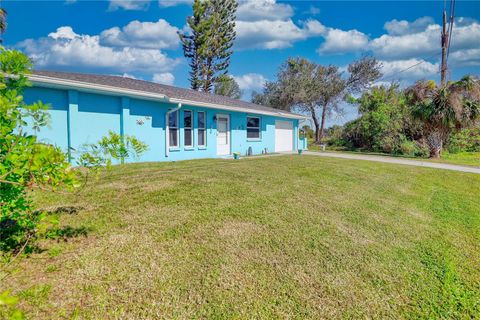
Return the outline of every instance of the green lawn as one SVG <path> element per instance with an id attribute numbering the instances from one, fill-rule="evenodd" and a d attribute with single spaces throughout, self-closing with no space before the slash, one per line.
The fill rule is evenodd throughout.
<path id="1" fill-rule="evenodd" d="M 68 195 L 37 193 L 36 199 L 42 208 L 57 211 L 63 225 L 76 236 L 63 241 L 47 241 L 40 244 L 45 251 L 20 260 L 10 267 L 12 274 L 0 283 L 0 292 L 9 288 L 22 300 L 19 306 L 30 319 L 80 318 L 84 319 L 233 318 L 241 319 L 260 318 L 351 318 L 404 319 L 473 318 L 480 316 L 480 175 L 414 167 L 296 155 L 234 160 L 204 160 L 173 163 L 128 165 L 114 168 L 109 176 L 94 182 L 79 195 Z"/>
<path id="2" fill-rule="evenodd" d="M 473 166 L 480 167 L 480 152 L 464 152 L 460 153 L 446 153 L 442 154 L 441 159 L 438 161 L 442 162 L 456 164 Z"/>
<path id="3" fill-rule="evenodd" d="M 415 160 L 428 161 L 441 163 L 445 163 L 478 167 L 480 167 L 480 152 L 469 152 L 453 153 L 443 152 L 440 159 L 433 160 L 433 159 L 424 158 L 409 156 L 386 154 L 387 153 L 370 152 L 354 151 L 350 150 L 346 150 L 342 148 L 328 148 L 327 151 L 330 152 L 334 152 L 351 153 L 358 154 L 375 155 L 384 156 L 397 157 Z M 321 151 L 320 146 L 312 144 L 308 146 L 308 151 Z"/>

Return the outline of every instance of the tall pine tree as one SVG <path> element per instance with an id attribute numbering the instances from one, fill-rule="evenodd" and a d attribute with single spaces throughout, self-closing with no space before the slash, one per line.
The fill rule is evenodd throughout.
<path id="1" fill-rule="evenodd" d="M 188 32 L 179 34 L 183 47 L 185 57 L 189 59 L 190 71 L 190 80 L 192 89 L 210 92 L 215 84 L 221 76 L 227 74 L 231 56 L 233 43 L 236 36 L 235 29 L 235 15 L 237 7 L 237 0 L 195 0 L 192 6 L 193 11 L 193 15 L 187 18 L 187 23 L 190 29 Z"/>
<path id="2" fill-rule="evenodd" d="M 190 29 L 189 32 L 183 33 L 179 33 L 180 40 L 181 40 L 185 57 L 191 61 L 189 61 L 190 71 L 190 78 L 191 88 L 195 90 L 199 90 L 201 85 L 200 79 L 201 79 L 200 73 L 202 62 L 200 55 L 205 39 L 206 32 L 210 27 L 211 22 L 206 15 L 207 7 L 206 3 L 200 0 L 195 0 L 192 6 L 193 11 L 193 15 L 187 18 L 187 23 Z"/>

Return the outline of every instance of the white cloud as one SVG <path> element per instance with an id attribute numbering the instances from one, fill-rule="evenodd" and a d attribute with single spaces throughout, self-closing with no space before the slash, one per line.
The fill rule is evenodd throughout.
<path id="1" fill-rule="evenodd" d="M 100 35 L 100 45 L 117 46 L 133 46 L 139 48 L 162 49 L 172 49 L 177 47 L 179 43 L 179 38 L 177 32 L 180 30 L 176 27 L 171 25 L 163 19 L 160 19 L 156 22 L 141 22 L 137 20 L 132 21 L 122 28 L 114 27 L 103 31 Z"/>
<path id="2" fill-rule="evenodd" d="M 169 58 L 159 50 L 151 49 L 144 49 L 132 47 L 114 48 L 101 45 L 99 39 L 99 35 L 80 35 L 75 33 L 71 27 L 65 26 L 57 29 L 57 31 L 49 34 L 48 37 L 36 39 L 28 39 L 16 45 L 31 57 L 36 66 L 47 67 L 69 66 L 94 68 L 96 69 L 113 70 L 116 72 L 133 72 L 137 71 L 156 72 L 165 72 L 170 70 L 178 64 L 179 60 Z"/>
<path id="3" fill-rule="evenodd" d="M 342 54 L 352 52 L 371 52 L 377 57 L 384 60 L 403 60 L 421 57 L 432 56 L 439 52 L 439 43 L 440 25 L 433 23 L 432 17 L 422 17 L 411 22 L 404 20 L 392 20 L 385 23 L 384 27 L 388 32 L 376 38 L 370 39 L 368 35 L 358 30 L 344 30 L 327 27 L 317 20 L 311 19 L 304 22 L 295 23 L 292 19 L 293 9 L 286 9 L 274 1 L 275 0 L 254 2 L 249 1 L 241 4 L 244 13 L 251 9 L 251 14 L 247 17 L 242 13 L 239 17 L 236 24 L 237 38 L 235 44 L 237 49 L 279 49 L 292 47 L 295 42 L 314 37 L 323 37 L 325 40 L 316 51 L 320 54 Z M 478 21 L 470 18 L 459 17 L 454 25 L 451 48 L 452 53 L 459 50 L 474 49 L 480 49 L 480 25 Z M 263 5 L 266 9 L 262 10 Z"/>
<path id="4" fill-rule="evenodd" d="M 306 32 L 293 23 L 290 19 L 285 21 L 277 20 L 275 21 L 263 20 L 251 22 L 239 21 L 236 22 L 236 26 L 237 38 L 235 43 L 237 47 L 241 49 L 250 48 L 274 49 L 290 47 L 294 41 L 302 40 L 307 38 Z"/>
<path id="5" fill-rule="evenodd" d="M 256 73 L 250 73 L 240 76 L 235 76 L 233 77 L 239 86 L 241 90 L 257 90 L 263 88 L 264 85 L 266 81 L 266 79 L 263 75 Z"/>
<path id="6" fill-rule="evenodd" d="M 315 20 L 310 21 L 310 25 L 318 24 L 326 29 L 322 34 L 321 28 L 317 28 L 319 34 L 325 38 L 325 42 L 321 44 L 317 51 L 320 54 L 340 54 L 350 52 L 357 52 L 368 51 L 381 60 L 406 60 L 421 57 L 425 59 L 437 59 L 440 54 L 440 25 L 434 23 L 431 17 L 422 17 L 412 22 L 393 20 L 386 23 L 384 27 L 389 32 L 371 40 L 366 34 L 356 30 L 347 31 L 325 27 Z M 453 60 L 463 65 L 477 65 L 477 60 L 472 50 L 480 49 L 480 22 L 470 18 L 459 17 L 454 25 L 450 50 Z"/>
<path id="7" fill-rule="evenodd" d="M 478 23 L 478 20 L 472 18 L 466 17 L 457 17 L 455 20 L 455 24 L 458 26 L 464 26 L 469 25 L 474 23 Z"/>
<path id="8" fill-rule="evenodd" d="M 396 20 L 396 19 L 389 21 L 384 24 L 384 28 L 389 34 L 394 35 L 399 35 L 410 34 L 420 32 L 424 30 L 429 25 L 434 24 L 434 21 L 432 17 L 425 16 L 417 19 L 413 22 L 409 22 L 405 20 Z"/>
<path id="9" fill-rule="evenodd" d="M 421 32 L 396 35 L 385 34 L 371 41 L 369 47 L 375 55 L 382 58 L 395 59 L 401 58 L 403 59 L 429 55 L 439 52 L 440 25 L 436 24 L 429 24 Z M 474 20 L 470 20 L 467 24 L 463 18 L 459 25 L 455 24 L 453 29 L 451 47 L 451 52 L 466 49 L 471 49 L 480 48 L 480 24 Z"/>
<path id="10" fill-rule="evenodd" d="M 317 51 L 322 54 L 336 54 L 360 50 L 364 50 L 368 44 L 369 39 L 364 33 L 354 30 L 345 31 L 338 29 L 328 29 L 325 38 L 325 42 L 321 45 Z"/>
<path id="11" fill-rule="evenodd" d="M 302 22 L 298 25 L 292 21 L 292 17 L 294 13 L 294 9 L 288 4 L 278 3 L 274 0 L 250 0 L 240 3 L 237 12 L 236 30 L 237 36 L 235 43 L 237 49 L 249 49 L 253 48 L 270 49 L 278 49 L 291 47 L 294 42 L 307 39 L 309 37 L 318 36 L 325 32 L 325 28 L 319 21 L 313 20 Z"/>
<path id="12" fill-rule="evenodd" d="M 173 7 L 179 5 L 191 5 L 193 2 L 193 0 L 158 0 L 158 3 L 160 7 L 165 7 L 163 8 L 169 7 Z"/>
<path id="13" fill-rule="evenodd" d="M 370 46 L 371 50 L 378 56 L 385 58 L 407 58 L 431 54 L 438 50 L 440 39 L 440 25 L 429 25 L 425 31 L 417 33 L 401 35 L 398 36 L 385 34 L 371 41 Z"/>
<path id="14" fill-rule="evenodd" d="M 173 85 L 174 83 L 175 78 L 173 74 L 168 72 L 166 73 L 155 73 L 153 76 L 152 81 L 160 84 Z"/>
<path id="15" fill-rule="evenodd" d="M 293 16 L 294 10 L 290 5 L 278 3 L 274 0 L 247 0 L 240 3 L 238 7 L 236 15 L 238 21 L 247 21 L 270 20 L 281 20 L 289 18 Z"/>
<path id="16" fill-rule="evenodd" d="M 308 10 L 307 10 L 304 12 L 305 14 L 314 15 L 314 16 L 320 14 L 321 11 L 320 8 L 319 8 L 315 6 L 311 5 Z"/>
<path id="17" fill-rule="evenodd" d="M 47 36 L 55 40 L 64 39 L 72 40 L 73 39 L 78 36 L 73 30 L 70 26 L 65 26 L 57 28 L 56 32 L 52 32 Z"/>
<path id="18" fill-rule="evenodd" d="M 460 23 L 455 24 L 453 29 L 451 45 L 451 50 L 466 49 L 480 49 L 480 23 L 477 21 L 472 19 L 465 19 L 459 18 Z M 470 24 L 466 21 L 470 20 Z"/>
<path id="19" fill-rule="evenodd" d="M 110 11 L 114 11 L 119 9 L 128 10 L 145 10 L 149 7 L 150 1 L 151 0 L 110 0 L 108 10 Z"/>
<path id="20" fill-rule="evenodd" d="M 307 35 L 310 36 L 314 36 L 325 35 L 328 30 L 328 28 L 324 26 L 324 25 L 317 20 L 316 20 L 310 19 L 312 20 L 307 20 L 303 25 L 304 30 Z"/>
<path id="21" fill-rule="evenodd" d="M 127 73 L 123 73 L 122 77 L 127 78 L 133 79 L 137 79 L 138 78 L 133 75 Z"/>
<path id="22" fill-rule="evenodd" d="M 413 81 L 426 78 L 431 77 L 437 74 L 439 70 L 439 64 L 426 61 L 422 59 L 415 59 L 398 60 L 390 61 L 380 61 L 382 67 L 383 79 L 388 78 L 394 80 L 413 80 Z"/>
<path id="23" fill-rule="evenodd" d="M 472 49 L 462 50 L 454 52 L 449 55 L 448 63 L 453 65 L 456 66 L 463 67 L 467 67 L 480 66 L 480 48 L 476 49 Z"/>

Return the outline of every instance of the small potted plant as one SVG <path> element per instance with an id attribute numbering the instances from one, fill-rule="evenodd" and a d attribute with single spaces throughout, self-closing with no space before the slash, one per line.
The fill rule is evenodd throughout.
<path id="1" fill-rule="evenodd" d="M 301 155 L 303 151 L 303 149 L 298 149 L 298 154 Z"/>
<path id="2" fill-rule="evenodd" d="M 240 160 L 240 152 L 235 152 L 233 153 L 234 159 L 238 160 L 239 158 Z"/>

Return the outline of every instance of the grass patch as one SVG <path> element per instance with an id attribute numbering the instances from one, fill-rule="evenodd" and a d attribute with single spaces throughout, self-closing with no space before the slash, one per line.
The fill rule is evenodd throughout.
<path id="1" fill-rule="evenodd" d="M 411 160 L 429 161 L 431 162 L 444 163 L 476 167 L 480 167 L 480 152 L 471 152 L 453 153 L 443 152 L 440 159 L 432 159 L 410 156 L 390 154 L 375 152 L 369 152 L 358 150 L 351 150 L 340 147 L 328 147 L 326 152 L 335 152 L 356 154 L 369 155 L 382 156 L 400 158 Z M 322 151 L 318 145 L 309 145 L 308 148 L 309 151 Z"/>
<path id="2" fill-rule="evenodd" d="M 472 152 L 450 153 L 446 152 L 444 153 L 443 153 L 440 160 L 438 161 L 442 162 L 454 164 L 465 165 L 480 167 L 480 152 Z"/>
<path id="3" fill-rule="evenodd" d="M 69 227 L 63 240 L 47 240 L 40 245 L 46 250 L 18 260 L 11 275 L 0 283 L 0 292 L 10 288 L 20 299 L 19 307 L 31 318 L 284 318 L 475 318 L 480 311 L 480 175 L 396 165 L 307 156 L 279 156 L 241 160 L 202 160 L 171 163 L 147 163 L 115 167 L 110 175 L 95 182 L 80 195 L 36 194 L 36 200 L 43 209 L 79 208 L 60 215 L 60 225 Z M 73 231 L 79 230 L 81 236 L 67 237 Z"/>

